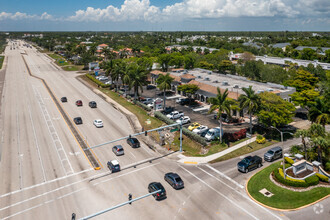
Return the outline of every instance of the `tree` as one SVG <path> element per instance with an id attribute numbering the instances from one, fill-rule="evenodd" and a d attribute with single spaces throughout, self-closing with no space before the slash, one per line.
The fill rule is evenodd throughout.
<path id="1" fill-rule="evenodd" d="M 303 108 L 315 104 L 315 99 L 320 95 L 318 91 L 312 90 L 304 90 L 300 92 L 296 92 L 290 95 L 294 104 L 301 106 Z"/>
<path id="2" fill-rule="evenodd" d="M 115 64 L 112 72 L 111 73 L 111 77 L 113 81 L 116 81 L 116 91 L 118 91 L 119 79 L 121 75 L 123 75 L 124 68 L 126 68 L 123 66 L 128 65 L 122 60 L 118 60 Z"/>
<path id="3" fill-rule="evenodd" d="M 134 99 L 137 100 L 138 92 L 139 88 L 143 93 L 143 86 L 147 85 L 147 73 L 146 69 L 136 64 L 132 64 L 130 67 L 129 73 L 130 81 L 130 88 L 133 88 L 134 90 L 134 95 L 135 95 Z"/>
<path id="4" fill-rule="evenodd" d="M 89 49 L 90 54 L 93 56 L 95 55 L 97 48 L 96 44 L 92 44 Z"/>
<path id="5" fill-rule="evenodd" d="M 222 60 L 218 66 L 218 68 L 219 72 L 224 73 L 226 73 L 226 71 L 231 71 L 229 72 L 234 73 L 235 71 L 235 67 L 230 60 Z"/>
<path id="6" fill-rule="evenodd" d="M 160 74 L 156 81 L 157 85 L 158 88 L 163 91 L 164 95 L 164 101 L 163 99 L 164 105 L 164 110 L 166 106 L 166 91 L 171 89 L 172 87 L 172 83 L 174 79 L 175 78 L 171 77 L 169 73 L 168 73 L 165 75 Z"/>
<path id="7" fill-rule="evenodd" d="M 288 83 L 288 85 L 296 88 L 297 92 L 300 92 L 304 90 L 313 90 L 318 82 L 318 78 L 309 72 L 300 68 L 296 73 L 293 80 L 289 80 Z"/>
<path id="8" fill-rule="evenodd" d="M 324 128 L 325 126 L 325 125 L 330 123 L 330 110 L 327 106 L 325 100 L 325 98 L 318 98 L 315 100 L 315 104 L 312 105 L 308 112 L 309 120 L 313 123 L 317 122 L 315 123 L 321 124 Z"/>
<path id="9" fill-rule="evenodd" d="M 295 133 L 295 137 L 299 138 L 297 137 L 300 137 L 302 140 L 303 148 L 304 146 L 305 159 L 308 160 L 307 153 L 307 148 L 305 138 L 307 138 L 309 135 L 309 131 L 307 130 L 299 130 Z"/>
<path id="10" fill-rule="evenodd" d="M 322 165 L 322 151 L 326 148 L 328 148 L 330 144 L 328 140 L 323 137 L 315 137 L 317 138 L 313 138 L 312 141 L 317 147 L 318 159 L 318 160 Z"/>
<path id="11" fill-rule="evenodd" d="M 167 54 L 161 54 L 158 58 L 158 62 L 161 66 L 163 72 L 167 72 L 168 71 L 169 63 L 171 60 L 171 55 Z"/>
<path id="12" fill-rule="evenodd" d="M 192 69 L 194 68 L 196 59 L 190 54 L 189 54 L 185 56 L 184 61 L 184 68 L 187 69 Z"/>
<path id="13" fill-rule="evenodd" d="M 257 115 L 258 117 L 258 121 L 267 127 L 272 126 L 277 127 L 281 126 L 286 125 L 291 122 L 292 122 L 292 117 L 294 116 L 295 108 L 293 104 L 286 101 L 285 101 L 281 98 L 275 94 L 268 92 L 264 92 L 259 94 L 261 101 L 260 110 Z"/>
<path id="14" fill-rule="evenodd" d="M 252 86 L 247 87 L 249 88 L 242 88 L 245 94 L 241 94 L 238 100 L 240 104 L 239 104 L 241 109 L 247 108 L 250 119 L 250 134 L 252 134 L 252 115 L 256 112 L 257 112 L 260 106 L 261 102 L 261 101 L 260 97 L 256 94 L 252 88 Z"/>
<path id="15" fill-rule="evenodd" d="M 244 52 L 241 56 L 241 58 L 244 62 L 249 61 L 255 60 L 255 57 L 252 53 L 248 52 Z"/>
<path id="16" fill-rule="evenodd" d="M 330 143 L 329 142 L 329 135 L 327 135 L 325 129 L 322 125 L 318 124 L 312 124 L 308 131 L 309 131 L 309 136 L 312 141 L 312 142 L 317 149 L 318 159 L 318 161 L 322 163 L 322 151 L 324 150 L 328 151 L 328 149 L 327 149 Z"/>
<path id="17" fill-rule="evenodd" d="M 199 87 L 197 85 L 193 84 L 186 84 L 182 85 L 179 85 L 178 87 L 178 91 L 180 91 L 185 92 L 185 93 L 190 95 L 191 96 L 195 94 L 199 89 Z"/>
<path id="18" fill-rule="evenodd" d="M 247 77 L 254 79 L 260 79 L 260 68 L 258 64 L 258 62 L 254 61 L 246 61 L 244 65 L 241 69 L 242 74 Z"/>
<path id="19" fill-rule="evenodd" d="M 217 116 L 219 120 L 220 124 L 220 143 L 222 143 L 222 118 L 221 116 L 222 112 L 226 112 L 229 117 L 230 115 L 230 106 L 231 104 L 227 97 L 228 97 L 228 89 L 226 89 L 222 94 L 220 89 L 218 86 L 217 91 L 217 95 L 218 96 L 209 98 L 209 102 L 211 103 L 211 106 L 208 113 L 210 114 L 211 113 L 216 110 L 218 110 Z"/>

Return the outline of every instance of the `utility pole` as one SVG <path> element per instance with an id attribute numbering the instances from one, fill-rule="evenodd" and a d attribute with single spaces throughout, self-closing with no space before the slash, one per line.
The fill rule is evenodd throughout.
<path id="1" fill-rule="evenodd" d="M 182 124 L 183 120 L 181 120 L 180 125 L 180 152 L 182 152 Z"/>

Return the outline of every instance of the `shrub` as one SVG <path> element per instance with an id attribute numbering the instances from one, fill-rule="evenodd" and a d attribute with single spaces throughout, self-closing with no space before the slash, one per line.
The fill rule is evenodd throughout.
<path id="1" fill-rule="evenodd" d="M 292 165 L 293 163 L 294 165 L 294 162 L 291 158 L 287 157 L 284 158 L 286 162 Z"/>
<path id="2" fill-rule="evenodd" d="M 330 171 L 330 162 L 327 162 L 325 165 L 325 169 L 326 171 Z"/>
<path id="3" fill-rule="evenodd" d="M 223 137 L 223 138 L 231 142 L 233 142 L 237 141 L 246 137 L 246 134 L 247 130 L 245 129 L 240 129 L 242 130 L 232 133 L 225 133 Z"/>
<path id="4" fill-rule="evenodd" d="M 305 179 L 305 181 L 308 185 L 309 186 L 317 185 L 319 182 L 319 178 L 315 175 L 308 177 Z"/>
<path id="5" fill-rule="evenodd" d="M 141 107 L 145 110 L 147 111 L 151 111 L 151 108 L 148 106 L 138 101 L 135 101 L 135 104 Z"/>
<path id="6" fill-rule="evenodd" d="M 95 78 L 89 74 L 86 74 L 87 77 L 99 86 L 103 88 L 106 88 L 111 86 L 106 84 L 105 84 Z"/>
<path id="7" fill-rule="evenodd" d="M 329 182 L 329 178 L 326 176 L 322 174 L 318 173 L 316 173 L 316 175 L 319 179 L 319 180 L 323 182 L 327 182 L 328 183 Z"/>
<path id="8" fill-rule="evenodd" d="M 207 144 L 206 140 L 202 137 L 190 131 L 186 128 L 183 127 L 182 132 L 183 130 L 183 134 L 195 141 L 199 143 L 204 146 L 208 145 Z M 173 124 L 176 123 L 172 120 L 166 117 L 166 116 L 159 112 L 155 112 L 155 117 L 163 121 L 167 124 Z"/>
<path id="9" fill-rule="evenodd" d="M 121 96 L 122 94 L 123 96 L 124 92 L 119 90 L 118 92 Z"/>
<path id="10" fill-rule="evenodd" d="M 273 171 L 274 177 L 278 182 L 279 182 L 285 185 L 296 187 L 308 187 L 308 184 L 303 180 L 296 180 L 286 176 L 286 179 L 284 179 L 284 174 L 282 169 L 281 168 L 277 168 Z"/>
<path id="11" fill-rule="evenodd" d="M 256 139 L 256 141 L 258 144 L 262 144 L 266 143 L 266 138 L 264 137 L 261 139 Z"/>

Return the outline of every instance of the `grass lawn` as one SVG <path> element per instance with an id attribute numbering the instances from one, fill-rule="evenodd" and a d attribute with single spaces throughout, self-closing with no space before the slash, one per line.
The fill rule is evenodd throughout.
<path id="1" fill-rule="evenodd" d="M 272 142 L 267 141 L 265 144 L 259 144 L 255 142 L 253 142 L 234 151 L 223 156 L 212 161 L 210 162 L 213 163 L 214 163 L 230 159 L 236 157 L 253 152 L 260 149 L 267 147 L 273 144 L 279 142 L 275 140 L 270 141 Z"/>
<path id="2" fill-rule="evenodd" d="M 249 139 L 250 138 L 246 138 L 239 140 L 235 142 L 230 142 L 229 144 L 230 148 L 232 146 L 234 146 Z"/>
<path id="3" fill-rule="evenodd" d="M 1 70 L 4 60 L 4 56 L 0 56 L 0 68 Z"/>
<path id="4" fill-rule="evenodd" d="M 64 58 L 57 54 L 48 54 L 48 56 L 49 56 L 56 60 L 61 59 L 62 59 Z"/>
<path id="5" fill-rule="evenodd" d="M 269 178 L 270 173 L 276 168 L 280 166 L 280 162 L 277 162 L 262 170 L 254 175 L 250 180 L 247 187 L 250 194 L 253 198 L 262 203 L 268 206 L 276 208 L 285 209 L 291 209 L 298 208 L 305 205 L 309 204 L 322 198 L 330 194 L 330 188 L 321 187 L 315 188 L 305 192 L 295 192 L 290 190 L 284 189 L 274 184 Z M 259 191 L 265 188 L 269 191 L 275 195 L 269 198 L 260 193 Z"/>

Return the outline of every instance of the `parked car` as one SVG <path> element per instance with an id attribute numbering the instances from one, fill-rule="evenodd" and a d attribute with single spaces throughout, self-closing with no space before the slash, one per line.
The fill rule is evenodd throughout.
<path id="1" fill-rule="evenodd" d="M 153 85 L 147 85 L 146 89 L 149 90 L 155 89 L 157 87 Z"/>
<path id="2" fill-rule="evenodd" d="M 207 129 L 205 130 L 198 134 L 202 137 L 205 137 L 207 133 L 210 129 Z"/>
<path id="3" fill-rule="evenodd" d="M 237 167 L 239 171 L 247 173 L 253 169 L 254 169 L 258 168 L 262 166 L 262 158 L 258 156 L 249 156 L 247 157 L 246 157 L 241 161 L 237 164 Z"/>
<path id="4" fill-rule="evenodd" d="M 124 150 L 122 146 L 121 145 L 117 145 L 113 147 L 112 150 L 116 155 L 117 156 L 124 155 Z"/>
<path id="5" fill-rule="evenodd" d="M 161 112 L 165 115 L 169 114 L 174 111 L 174 108 L 170 106 L 166 107 L 165 108 L 165 109 Z"/>
<path id="6" fill-rule="evenodd" d="M 76 125 L 81 124 L 83 124 L 82 118 L 80 117 L 76 117 L 75 116 L 74 121 Z"/>
<path id="7" fill-rule="evenodd" d="M 75 104 L 77 105 L 75 106 L 83 106 L 83 104 L 81 100 L 77 100 Z"/>
<path id="8" fill-rule="evenodd" d="M 89 103 L 89 107 L 93 108 L 97 108 L 97 105 L 95 101 L 90 101 Z"/>
<path id="9" fill-rule="evenodd" d="M 182 124 L 185 124 L 190 123 L 190 117 L 188 116 L 183 116 L 185 117 L 181 117 L 181 118 L 176 120 L 176 123 L 181 123 L 182 120 Z"/>
<path id="10" fill-rule="evenodd" d="M 178 100 L 177 98 L 175 102 L 178 104 L 180 103 L 183 98 L 178 98 Z"/>
<path id="11" fill-rule="evenodd" d="M 166 117 L 173 120 L 176 119 L 180 118 L 184 116 L 184 113 L 180 111 L 181 112 L 177 111 L 174 111 L 170 113 L 171 114 L 166 115 Z"/>
<path id="12" fill-rule="evenodd" d="M 216 127 L 216 128 L 209 129 L 209 130 L 205 136 L 205 138 L 208 142 L 209 141 L 215 140 L 220 137 L 220 127 Z M 221 131 L 222 133 L 223 136 L 223 130 Z"/>
<path id="13" fill-rule="evenodd" d="M 108 85 L 112 84 L 112 81 L 109 80 L 109 81 L 104 82 L 104 84 Z"/>
<path id="14" fill-rule="evenodd" d="M 192 124 L 188 127 L 188 131 L 189 129 L 191 131 L 200 126 L 200 124 L 196 122 Z"/>
<path id="15" fill-rule="evenodd" d="M 138 139 L 136 138 L 129 138 L 128 137 L 127 142 L 132 148 L 139 148 L 140 147 L 140 143 Z"/>
<path id="16" fill-rule="evenodd" d="M 148 104 L 147 105 L 149 108 L 153 109 L 154 107 L 154 101 Z"/>
<path id="17" fill-rule="evenodd" d="M 153 102 L 155 100 L 152 98 L 145 98 L 145 100 L 141 102 L 144 104 L 147 105 Z"/>
<path id="18" fill-rule="evenodd" d="M 183 181 L 178 174 L 170 172 L 171 173 L 166 173 L 164 177 L 164 180 L 168 182 L 174 189 L 179 189 L 184 188 L 184 183 Z"/>
<path id="19" fill-rule="evenodd" d="M 195 128 L 192 132 L 198 134 L 199 134 L 204 131 L 208 129 L 208 127 L 203 125 L 198 126 L 200 127 Z"/>
<path id="20" fill-rule="evenodd" d="M 61 100 L 62 103 L 67 102 L 67 97 L 62 97 Z"/>
<path id="21" fill-rule="evenodd" d="M 158 182 L 153 182 L 148 185 L 148 189 L 149 193 L 156 192 L 154 191 L 162 190 L 159 193 L 153 194 L 154 198 L 157 200 L 165 199 L 166 197 L 166 191 L 162 184 Z"/>
<path id="22" fill-rule="evenodd" d="M 103 121 L 101 119 L 98 119 L 94 120 L 93 124 L 98 128 L 104 127 L 103 126 Z"/>
<path id="23" fill-rule="evenodd" d="M 185 99 L 181 99 L 179 103 L 181 105 L 185 105 L 191 103 L 192 100 L 188 98 L 183 98 Z"/>
<path id="24" fill-rule="evenodd" d="M 283 152 L 281 147 L 273 147 L 275 148 L 271 148 L 268 152 L 264 154 L 264 160 L 270 162 L 277 159 L 282 158 L 282 156 Z"/>
<path id="25" fill-rule="evenodd" d="M 120 170 L 120 166 L 118 161 L 116 160 L 111 160 L 113 161 L 109 161 L 108 160 L 107 165 L 109 169 L 112 173 L 117 172 L 121 171 Z"/>

